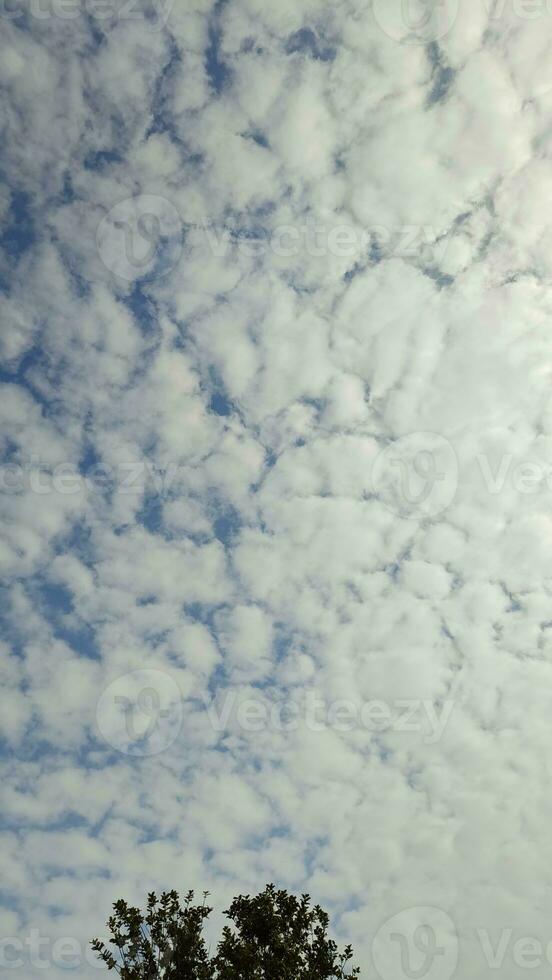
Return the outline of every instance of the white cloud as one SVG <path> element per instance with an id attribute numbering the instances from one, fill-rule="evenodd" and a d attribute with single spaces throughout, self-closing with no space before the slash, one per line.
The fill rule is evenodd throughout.
<path id="1" fill-rule="evenodd" d="M 150 888 L 209 888 L 219 909 L 236 891 L 253 891 L 272 879 L 328 904 L 342 939 L 352 938 L 366 975 L 371 976 L 370 940 L 386 919 L 413 905 L 442 907 L 456 923 L 465 974 L 478 980 L 490 972 L 476 930 L 508 928 L 549 942 L 547 865 L 551 535 L 550 242 L 546 210 L 549 186 L 550 14 L 528 19 L 512 4 L 460 8 L 453 25 L 432 45 L 400 43 L 385 33 L 367 2 L 229 3 L 175 1 L 161 30 L 141 16 L 108 24 L 55 16 L 5 22 L 0 74 L 6 97 L 0 274 L 2 470 L 3 641 L 0 672 L 8 694 L 0 728 L 16 759 L 4 762 L 3 882 L 11 897 L 2 935 L 36 929 L 85 941 L 100 931 L 115 897 L 141 902 Z M 182 694 L 182 726 L 160 756 L 128 756 L 103 738 L 96 705 L 110 683 L 139 669 L 168 673 Z M 219 731 L 207 706 L 222 708 L 229 694 L 270 707 L 312 691 L 327 702 L 417 703 L 425 727 L 339 730 L 337 726 L 247 729 L 234 716 Z M 116 204 L 136 208 L 157 195 L 175 209 L 179 256 L 162 277 L 120 279 L 97 250 L 98 225 Z M 412 460 L 391 458 L 389 474 L 404 505 L 395 510 L 372 475 L 379 454 L 415 433 L 417 481 L 455 481 L 445 507 L 416 515 Z M 424 432 L 445 439 L 458 472 L 440 473 L 423 447 Z M 134 709 L 155 722 L 156 691 L 148 690 Z M 345 255 L 331 235 L 344 226 L 359 246 Z M 502 971 L 507 980 L 522 975 L 509 950 Z M 443 729 L 428 741 L 431 718 Z M 84 961 L 78 975 L 97 975 Z"/>

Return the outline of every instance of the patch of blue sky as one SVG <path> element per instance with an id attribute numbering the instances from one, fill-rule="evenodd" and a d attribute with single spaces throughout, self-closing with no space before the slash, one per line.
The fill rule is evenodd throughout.
<path id="1" fill-rule="evenodd" d="M 455 70 L 445 63 L 443 54 L 439 46 L 435 41 L 428 45 L 427 52 L 429 61 L 432 68 L 432 87 L 427 100 L 427 106 L 429 107 L 445 100 L 452 85 L 456 74 Z"/>
<path id="2" fill-rule="evenodd" d="M 3 222 L 3 227 L 0 236 L 0 247 L 4 250 L 10 261 L 17 262 L 21 257 L 38 239 L 38 235 L 35 222 L 30 195 L 21 190 L 11 190 L 11 198 L 8 213 Z"/>
<path id="3" fill-rule="evenodd" d="M 226 548 L 231 548 L 242 526 L 242 522 L 236 510 L 230 506 L 223 508 L 213 521 L 213 528 L 215 536 Z"/>
<path id="4" fill-rule="evenodd" d="M 303 28 L 290 36 L 286 44 L 285 49 L 287 54 L 299 53 L 304 54 L 316 60 L 327 61 L 332 61 L 336 58 L 337 51 L 336 47 L 329 43 L 324 42 L 316 32 L 309 28 Z"/>
<path id="5" fill-rule="evenodd" d="M 220 13 L 227 0 L 219 0 L 214 9 L 208 28 L 208 45 L 205 52 L 205 69 L 213 90 L 219 97 L 224 89 L 229 83 L 231 78 L 231 70 L 224 58 L 221 51 L 222 29 L 220 23 Z"/>
<path id="6" fill-rule="evenodd" d="M 129 309 L 138 325 L 144 334 L 151 335 L 158 333 L 158 311 L 155 301 L 144 290 L 144 281 L 139 281 L 134 284 L 131 292 L 121 298 L 121 302 Z"/>
<path id="7" fill-rule="evenodd" d="M 156 133 L 160 133 L 169 138 L 176 145 L 184 148 L 185 144 L 179 134 L 170 106 L 172 99 L 171 85 L 181 62 L 181 54 L 176 44 L 170 38 L 168 57 L 156 80 L 151 103 L 151 121 L 145 134 L 146 138 Z"/>
<path id="8" fill-rule="evenodd" d="M 46 581 L 39 581 L 32 590 L 36 606 L 52 630 L 55 637 L 62 641 L 74 651 L 78 656 L 96 660 L 100 658 L 100 653 L 93 626 L 82 621 L 74 613 L 73 604 L 70 592 L 62 585 Z"/>

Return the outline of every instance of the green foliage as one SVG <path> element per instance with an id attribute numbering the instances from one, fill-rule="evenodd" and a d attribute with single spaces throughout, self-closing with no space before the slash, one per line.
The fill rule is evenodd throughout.
<path id="1" fill-rule="evenodd" d="M 115 969 L 123 980 L 178 980 L 185 977 L 191 980 L 210 980 L 211 974 L 208 954 L 202 935 L 203 921 L 212 910 L 205 905 L 206 892 L 202 906 L 192 905 L 193 891 L 188 892 L 182 909 L 176 890 L 163 894 L 159 900 L 154 893 L 148 894 L 147 914 L 121 900 L 114 903 L 114 913 L 108 920 L 112 950 L 99 940 L 94 938 L 91 945 L 110 970 Z"/>
<path id="2" fill-rule="evenodd" d="M 305 894 L 299 899 L 269 884 L 262 893 L 254 897 L 238 896 L 225 913 L 234 922 L 234 929 L 226 925 L 213 962 L 216 980 L 300 980 L 325 980 L 329 978 L 340 980 L 346 976 L 346 964 L 352 957 L 352 950 L 349 946 L 340 954 L 335 943 L 327 937 L 328 915 L 317 905 L 311 909 L 309 896 Z M 350 972 L 353 977 L 358 973 L 357 969 Z"/>
<path id="3" fill-rule="evenodd" d="M 346 970 L 353 953 L 349 945 L 340 953 L 336 943 L 327 936 L 329 918 L 319 905 L 312 907 L 310 897 L 305 894 L 300 899 L 270 884 L 257 896 L 237 896 L 225 913 L 233 925 L 226 925 L 214 956 L 210 957 L 202 935 L 204 920 L 212 910 L 205 903 L 207 892 L 201 905 L 193 905 L 193 891 L 188 892 L 182 908 L 176 891 L 164 893 L 159 900 L 154 893 L 149 895 L 146 915 L 121 900 L 114 904 L 114 914 L 109 918 L 110 948 L 96 938 L 91 945 L 110 970 L 115 969 L 123 980 L 342 980 L 358 976 L 358 968 Z"/>

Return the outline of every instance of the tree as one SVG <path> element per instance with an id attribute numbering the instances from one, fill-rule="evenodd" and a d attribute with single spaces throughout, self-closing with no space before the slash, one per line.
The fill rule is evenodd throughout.
<path id="1" fill-rule="evenodd" d="M 164 892 L 159 900 L 153 892 L 148 895 L 147 911 L 144 915 L 138 908 L 130 906 L 122 899 L 113 904 L 114 913 L 107 922 L 112 950 L 97 938 L 90 944 L 110 970 L 115 969 L 123 980 L 175 980 L 182 977 L 191 980 L 212 980 L 208 954 L 202 934 L 203 921 L 212 910 L 205 905 L 206 893 L 202 905 L 193 905 L 193 892 L 189 890 L 182 908 L 176 891 Z"/>
<path id="2" fill-rule="evenodd" d="M 284 890 L 278 890 L 270 883 L 258 896 L 238 895 L 224 912 L 233 925 L 226 925 L 214 956 L 210 957 L 202 935 L 204 920 L 212 910 L 205 904 L 208 892 L 204 893 L 202 905 L 193 905 L 193 891 L 187 893 L 183 908 L 175 891 L 163 893 L 159 900 L 154 893 L 149 894 L 146 914 L 121 900 L 113 904 L 114 913 L 108 920 L 111 949 L 98 939 L 92 940 L 92 946 L 110 970 L 115 969 L 123 980 L 342 980 L 358 976 L 359 968 L 346 969 L 353 954 L 349 945 L 340 953 L 336 943 L 327 936 L 329 917 L 318 904 L 312 907 L 309 895 L 305 894 L 299 899 Z"/>
<path id="3" fill-rule="evenodd" d="M 305 894 L 299 899 L 269 884 L 262 893 L 254 897 L 237 896 L 225 913 L 234 924 L 234 928 L 225 925 L 214 961 L 214 976 L 220 980 L 338 980 L 358 974 L 358 968 L 346 974 L 346 964 L 353 957 L 350 945 L 340 954 L 335 942 L 327 938 L 328 914 L 318 905 L 311 908 L 309 895 Z"/>

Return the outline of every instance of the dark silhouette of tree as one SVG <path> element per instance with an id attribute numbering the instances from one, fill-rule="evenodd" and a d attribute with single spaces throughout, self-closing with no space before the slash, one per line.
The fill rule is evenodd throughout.
<path id="1" fill-rule="evenodd" d="M 163 893 L 160 900 L 151 892 L 145 914 L 121 900 L 114 904 L 114 913 L 107 922 L 110 934 L 109 946 L 95 938 L 91 945 L 110 970 L 115 969 L 123 980 L 342 980 L 358 976 L 359 968 L 346 969 L 353 955 L 351 945 L 340 952 L 336 943 L 326 935 L 330 916 L 317 904 L 313 908 L 308 894 L 298 898 L 269 884 L 258 896 L 237 896 L 224 913 L 233 924 L 226 925 L 214 956 L 210 957 L 202 935 L 204 920 L 212 910 L 206 905 L 207 891 L 201 905 L 193 905 L 193 891 L 187 893 L 183 908 L 175 891 Z"/>
<path id="2" fill-rule="evenodd" d="M 108 920 L 107 924 L 110 934 L 110 950 L 101 940 L 95 939 L 90 944 L 110 970 L 115 969 L 123 980 L 176 980 L 183 977 L 192 980 L 211 980 L 212 975 L 208 953 L 202 935 L 203 921 L 212 910 L 205 905 L 206 891 L 202 905 L 193 905 L 193 891 L 188 891 L 182 908 L 176 891 L 164 892 L 159 900 L 153 892 L 148 895 L 147 911 L 144 915 L 138 908 L 130 906 L 122 899 L 113 904 L 114 913 Z"/>
<path id="3" fill-rule="evenodd" d="M 216 980 L 314 980 L 338 980 L 359 973 L 358 968 L 346 974 L 346 964 L 353 957 L 350 945 L 340 954 L 335 943 L 327 937 L 329 915 L 318 905 L 311 908 L 309 895 L 305 894 L 299 899 L 269 884 L 262 893 L 254 897 L 237 896 L 225 914 L 233 921 L 234 927 L 225 926 L 213 963 Z"/>

